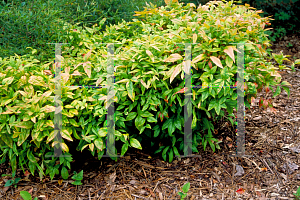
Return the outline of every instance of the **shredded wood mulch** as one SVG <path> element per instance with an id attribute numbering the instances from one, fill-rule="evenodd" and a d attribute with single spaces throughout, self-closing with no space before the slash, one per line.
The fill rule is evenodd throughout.
<path id="1" fill-rule="evenodd" d="M 22 178 L 16 187 L 4 187 L 5 182 L 10 179 L 6 177 L 0 177 L 0 199 L 21 199 L 20 191 L 25 190 L 30 192 L 32 196 L 47 200 L 65 200 L 69 199 L 78 200 L 103 199 L 157 199 L 161 200 L 170 199 L 180 199 L 178 193 L 186 182 L 190 182 L 191 186 L 186 199 L 250 199 L 293 199 L 297 189 L 300 185 L 300 173 L 299 169 L 300 161 L 300 134 L 300 96 L 298 92 L 300 87 L 300 71 L 293 72 L 286 70 L 281 70 L 281 76 L 292 85 L 290 97 L 284 92 L 272 100 L 277 113 L 273 113 L 270 109 L 259 108 L 259 97 L 271 98 L 271 94 L 264 91 L 260 92 L 250 110 L 246 110 L 246 118 L 245 157 L 231 157 L 235 152 L 235 130 L 226 122 L 221 122 L 216 128 L 215 137 L 222 141 L 221 148 L 214 153 L 208 147 L 205 153 L 200 145 L 197 157 L 175 158 L 172 163 L 165 162 L 157 155 L 153 155 L 152 149 L 138 150 L 129 150 L 125 157 L 120 158 L 116 163 L 109 158 L 102 158 L 100 161 L 92 157 L 76 158 L 71 172 L 84 170 L 83 185 L 79 186 L 72 185 L 73 180 L 49 180 L 48 176 L 41 183 L 38 176 L 25 177 L 22 171 L 18 169 L 16 177 Z M 291 42 L 294 46 L 299 40 L 298 35 L 292 35 L 285 38 L 284 42 L 278 41 L 271 46 L 275 54 L 284 49 L 284 53 L 300 58 L 300 49 L 295 50 L 296 46 L 289 52 L 283 44 Z M 0 166 L 0 174 L 10 174 L 7 163 Z"/>

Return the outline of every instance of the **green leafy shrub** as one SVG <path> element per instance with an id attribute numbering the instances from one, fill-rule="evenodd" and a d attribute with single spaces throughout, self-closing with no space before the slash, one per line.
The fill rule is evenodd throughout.
<path id="1" fill-rule="evenodd" d="M 62 55 L 62 86 L 84 86 L 91 85 L 102 86 L 107 84 L 107 60 L 108 54 L 105 43 L 115 43 L 115 72 L 114 95 L 115 109 L 115 127 L 116 153 L 125 154 L 129 147 L 141 149 L 145 145 L 150 145 L 156 154 L 161 152 L 164 160 L 172 161 L 174 156 L 179 154 L 185 150 L 183 138 L 184 117 L 183 113 L 185 84 L 184 75 L 187 69 L 184 59 L 184 46 L 177 44 L 200 43 L 192 46 L 191 68 L 193 85 L 202 85 L 200 89 L 192 89 L 192 111 L 193 115 L 192 128 L 193 132 L 192 151 L 198 152 L 197 148 L 201 143 L 205 151 L 207 144 L 214 150 L 219 147 L 217 139 L 213 137 L 214 124 L 224 117 L 233 122 L 237 96 L 236 90 L 225 86 L 233 86 L 236 82 L 237 65 L 236 61 L 238 49 L 230 43 L 245 43 L 245 105 L 250 108 L 249 102 L 256 97 L 257 91 L 264 89 L 273 91 L 272 86 L 277 86 L 274 96 L 280 94 L 282 88 L 289 93 L 288 82 L 282 82 L 276 67 L 266 60 L 269 41 L 264 32 L 268 18 L 261 18 L 256 12 L 246 6 L 239 6 L 230 2 L 224 3 L 218 0 L 196 8 L 194 4 L 183 5 L 176 3 L 158 8 L 151 3 L 142 11 L 136 12 L 137 19 L 132 22 L 123 22 L 107 27 L 102 33 L 100 30 L 104 20 L 97 26 L 67 30 L 64 39 L 71 44 L 64 47 Z M 54 109 L 53 103 L 54 93 L 54 78 L 55 66 L 53 62 L 42 64 L 31 56 L 11 57 L 0 60 L 0 90 L 1 94 L 0 105 L 0 130 L 1 158 L 3 162 L 8 155 L 12 169 L 27 167 L 33 175 L 38 168 L 40 179 L 49 174 L 51 179 L 60 172 L 64 179 L 68 178 L 67 166 L 70 170 L 71 157 L 45 157 L 53 154 L 54 139 L 58 133 L 53 130 Z M 88 149 L 93 156 L 97 153 L 99 160 L 106 150 L 107 128 L 107 88 L 80 88 L 62 87 L 62 140 L 61 147 L 65 155 L 69 155 L 69 146 L 76 141 L 78 142 L 77 151 Z M 268 101 L 264 101 L 263 105 L 268 107 Z"/>
<path id="2" fill-rule="evenodd" d="M 260 13 L 261 17 L 270 16 L 272 17 L 274 21 L 270 24 L 270 27 L 274 29 L 269 31 L 268 30 L 267 34 L 270 35 L 270 39 L 273 41 L 286 35 L 298 32 L 300 30 L 298 25 L 300 21 L 299 15 L 300 7 L 300 1 L 298 0 L 285 1 L 281 0 L 256 0 L 252 1 L 248 0 L 242 0 L 243 4 L 247 3 L 259 10 L 261 10 L 264 12 Z"/>
<path id="3" fill-rule="evenodd" d="M 50 59 L 54 58 L 53 47 L 47 43 L 63 42 L 63 37 L 66 33 L 64 31 L 66 27 L 74 29 L 77 27 L 92 27 L 95 23 L 99 23 L 103 18 L 107 19 L 104 24 L 103 29 L 111 24 L 115 24 L 119 22 L 123 19 L 126 21 L 130 21 L 135 10 L 141 9 L 145 4 L 146 0 L 137 0 L 133 1 L 125 0 L 111 0 L 107 1 L 99 0 L 93 0 L 79 1 L 75 0 L 47 1 L 43 0 L 31 1 L 14 0 L 7 3 L 0 1 L 0 38 L 0 56 L 2 58 L 15 55 L 24 55 L 31 52 L 25 48 L 28 47 L 32 47 L 37 50 L 37 57 L 42 63 Z M 151 0 L 149 1 L 161 6 L 164 1 L 156 0 Z"/>

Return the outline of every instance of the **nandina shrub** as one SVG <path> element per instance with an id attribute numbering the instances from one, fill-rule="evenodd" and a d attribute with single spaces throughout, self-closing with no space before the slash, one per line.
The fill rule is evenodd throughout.
<path id="1" fill-rule="evenodd" d="M 222 116 L 233 122 L 233 109 L 236 105 L 237 94 L 235 89 L 221 86 L 234 86 L 236 82 L 237 65 L 236 61 L 238 48 L 229 43 L 246 43 L 245 48 L 245 103 L 247 107 L 258 91 L 264 87 L 274 89 L 270 86 L 277 86 L 274 96 L 278 95 L 281 91 L 281 87 L 288 92 L 287 82 L 282 82 L 276 67 L 266 60 L 268 55 L 266 49 L 269 44 L 264 28 L 269 18 L 262 18 L 249 5 L 237 6 L 230 2 L 226 3 L 213 1 L 197 8 L 192 4 L 186 5 L 174 3 L 165 7 L 156 8 L 152 4 L 142 11 L 135 15 L 141 18 L 132 22 L 124 22 L 107 28 L 103 34 L 96 35 L 89 39 L 85 39 L 81 43 L 91 50 L 91 69 L 83 65 L 75 69 L 76 62 L 67 65 L 74 74 L 81 75 L 87 73 L 90 78 L 69 78 L 70 84 L 91 85 L 106 84 L 106 68 L 107 54 L 106 47 L 100 43 L 117 43 L 115 49 L 116 109 L 118 115 L 116 125 L 120 127 L 120 131 L 136 137 L 141 141 L 145 141 L 153 146 L 161 141 L 164 145 L 160 146 L 158 151 L 163 150 L 163 158 L 165 159 L 168 151 L 170 162 L 174 155 L 183 150 L 183 126 L 184 84 L 183 80 L 185 71 L 184 46 L 177 43 L 200 43 L 193 46 L 192 51 L 192 77 L 194 85 L 203 85 L 201 89 L 192 89 L 193 117 L 193 151 L 197 151 L 198 144 L 202 142 L 204 150 L 207 142 L 214 151 L 218 141 L 211 136 L 214 130 L 213 121 L 218 121 Z M 96 97 L 104 101 L 106 97 L 106 89 L 94 89 Z M 121 155 L 126 152 L 128 145 L 126 141 L 122 148 Z M 99 107 L 96 112 L 104 112 L 103 107 Z M 66 52 L 72 52 L 73 48 L 66 48 Z M 271 106 L 266 100 L 264 105 Z M 225 109 L 229 115 L 225 117 Z M 138 128 L 138 134 L 133 130 Z M 209 87 L 215 85 L 219 88 Z M 90 39 L 95 43 L 89 43 Z"/>
<path id="2" fill-rule="evenodd" d="M 120 42 L 127 46 L 116 49 L 116 79 L 120 80 L 115 84 L 126 83 L 126 87 L 121 85 L 116 95 L 120 106 L 116 108 L 126 115 L 126 120 L 134 123 L 126 123 L 127 129 L 131 125 L 139 130 L 139 140 L 146 139 L 147 142 L 158 143 L 157 136 L 164 143 L 157 152 L 161 151 L 165 160 L 168 152 L 170 162 L 174 154 L 178 154 L 178 149 L 183 150 L 183 107 L 184 77 L 185 68 L 184 53 L 184 48 L 176 43 L 200 43 L 193 46 L 192 51 L 193 58 L 191 62 L 194 85 L 203 85 L 202 89 L 193 89 L 193 121 L 192 125 L 193 131 L 193 151 L 197 151 L 196 146 L 202 142 L 204 150 L 208 142 L 213 151 L 218 145 L 212 135 L 214 128 L 212 121 L 218 121 L 225 113 L 225 108 L 230 115 L 226 116 L 232 123 L 233 109 L 236 105 L 237 94 L 235 89 L 226 88 L 221 86 L 233 86 L 236 82 L 237 65 L 236 61 L 238 49 L 230 43 L 246 43 L 245 48 L 245 104 L 249 109 L 251 100 L 256 97 L 257 91 L 263 88 L 273 88 L 270 86 L 277 86 L 274 96 L 278 95 L 282 88 L 288 92 L 287 82 L 281 82 L 281 77 L 276 68 L 271 63 L 266 61 L 268 55 L 266 49 L 270 45 L 264 28 L 269 18 L 262 18 L 249 5 L 237 6 L 231 2 L 225 3 L 218 1 L 213 1 L 197 8 L 192 4 L 185 6 L 176 3 L 171 6 L 157 8 L 150 6 L 142 12 L 136 12 L 140 19 L 130 23 L 124 23 L 109 27 L 98 42 Z M 216 85 L 221 87 L 216 88 L 210 87 Z M 265 105 L 271 105 L 265 100 Z M 124 99 L 128 94 L 129 100 Z M 148 137 L 156 139 L 151 141 Z M 135 27 L 133 32 L 131 27 Z"/>
<path id="3" fill-rule="evenodd" d="M 214 150 L 220 146 L 212 134 L 214 130 L 213 122 L 218 122 L 222 116 L 233 122 L 234 115 L 233 110 L 236 105 L 237 94 L 235 89 L 221 86 L 232 86 L 236 84 L 237 62 L 237 47 L 230 43 L 250 43 L 245 46 L 245 103 L 248 108 L 252 98 L 255 98 L 258 90 L 277 87 L 274 96 L 278 95 L 282 88 L 288 92 L 287 82 L 282 82 L 276 67 L 266 60 L 269 42 L 264 32 L 268 18 L 262 18 L 248 6 L 237 6 L 230 2 L 213 1 L 197 8 L 192 4 L 185 5 L 176 3 L 163 7 L 157 8 L 151 4 L 143 11 L 135 14 L 141 18 L 131 22 L 124 22 L 109 27 L 102 33 L 97 32 L 97 27 L 82 29 L 78 31 L 70 30 L 65 40 L 72 44 L 64 48 L 62 56 L 62 86 L 83 85 L 107 85 L 107 62 L 108 54 L 105 43 L 122 43 L 115 45 L 114 57 L 115 79 L 115 132 L 116 140 L 124 144 L 115 148 L 124 155 L 129 147 L 142 148 L 140 144 L 150 143 L 156 152 L 162 152 L 163 159 L 172 161 L 174 155 L 179 155 L 184 149 L 183 135 L 184 119 L 183 111 L 185 86 L 184 75 L 187 69 L 185 60 L 184 46 L 175 43 L 199 43 L 192 46 L 192 54 L 191 67 L 193 85 L 202 85 L 202 89 L 192 88 L 192 107 L 193 119 L 192 123 L 193 137 L 192 151 L 197 152 L 197 148 L 201 142 L 205 150 L 207 143 Z M 10 160 L 13 160 L 12 166 L 17 167 L 16 161 L 19 156 L 19 166 L 29 167 L 32 174 L 37 167 L 42 178 L 44 166 L 47 166 L 46 174 L 50 174 L 51 178 L 61 170 L 62 178 L 68 176 L 66 167 L 70 167 L 70 160 L 59 158 L 60 163 L 56 165 L 57 157 L 45 158 L 45 154 L 53 154 L 54 139 L 57 133 L 53 131 L 54 105 L 53 107 L 55 66 L 53 63 L 39 64 L 32 58 L 12 58 L 1 60 L 0 73 L 1 91 L 0 119 L 1 131 L 2 157 L 8 155 Z M 61 146 L 64 152 L 69 152 L 68 143 L 75 140 L 79 141 L 78 150 L 89 149 L 93 155 L 97 152 L 99 160 L 105 152 L 106 147 L 107 131 L 105 117 L 107 113 L 107 88 L 74 88 L 62 87 L 62 106 L 63 126 Z M 24 146 L 28 144 L 32 145 L 28 151 L 21 154 L 13 154 Z M 264 105 L 270 105 L 266 100 Z"/>

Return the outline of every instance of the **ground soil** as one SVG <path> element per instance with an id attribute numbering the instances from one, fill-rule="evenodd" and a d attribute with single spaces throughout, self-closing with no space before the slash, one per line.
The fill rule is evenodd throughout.
<path id="1" fill-rule="evenodd" d="M 190 182 L 191 186 L 187 199 L 294 199 L 293 195 L 300 185 L 300 173 L 299 169 L 300 161 L 300 117 L 299 113 L 300 101 L 298 90 L 300 86 L 300 70 L 296 68 L 296 72 L 285 70 L 280 71 L 282 78 L 290 83 L 290 97 L 284 92 L 272 100 L 276 113 L 268 109 L 259 108 L 259 98 L 270 98 L 272 94 L 261 91 L 250 110 L 246 109 L 245 126 L 246 131 L 245 144 L 245 157 L 235 157 L 230 155 L 235 154 L 235 130 L 225 122 L 219 124 L 215 137 L 222 141 L 220 150 L 213 153 L 209 148 L 204 152 L 201 145 L 197 157 L 177 158 L 170 164 L 161 160 L 159 156 L 153 156 L 150 149 L 141 150 L 131 150 L 122 158 L 115 162 L 108 158 L 103 158 L 99 161 L 91 157 L 75 158 L 76 168 L 71 169 L 79 172 L 82 168 L 84 172 L 83 186 L 75 186 L 71 184 L 72 180 L 51 180 L 44 178 L 44 184 L 40 182 L 38 176 L 25 178 L 21 170 L 17 171 L 17 176 L 22 178 L 17 187 L 4 187 L 7 177 L 0 178 L 0 199 L 21 199 L 19 191 L 26 190 L 39 199 L 54 199 L 58 200 L 75 199 L 81 200 L 96 199 L 180 199 L 178 193 L 186 182 Z M 273 43 L 271 48 L 275 54 L 281 51 L 286 55 L 291 55 L 290 60 L 300 59 L 299 34 L 294 34 L 285 37 Z M 7 165 L 3 164 L 0 167 L 0 174 L 11 174 Z M 286 63 L 287 65 L 291 65 L 290 61 Z"/>

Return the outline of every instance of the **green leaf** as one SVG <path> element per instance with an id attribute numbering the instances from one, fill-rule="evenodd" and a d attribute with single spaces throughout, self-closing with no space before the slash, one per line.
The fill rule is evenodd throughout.
<path id="1" fill-rule="evenodd" d="M 297 192 L 298 196 L 300 196 L 300 186 L 299 186 L 296 192 Z"/>
<path id="2" fill-rule="evenodd" d="M 172 135 L 176 128 L 173 122 L 174 121 L 170 119 L 171 123 L 168 124 L 168 132 L 169 136 L 173 136 Z"/>
<path id="3" fill-rule="evenodd" d="M 172 138 L 172 147 L 175 145 L 176 141 L 176 137 L 174 135 Z"/>
<path id="4" fill-rule="evenodd" d="M 180 118 L 175 119 L 177 120 L 173 120 L 174 124 L 177 129 L 182 130 L 181 122 Z"/>
<path id="5" fill-rule="evenodd" d="M 135 120 L 135 126 L 139 129 L 142 127 L 146 120 L 140 116 L 137 116 Z"/>
<path id="6" fill-rule="evenodd" d="M 197 152 L 198 153 L 197 147 L 194 145 L 192 145 L 192 150 L 193 152 Z"/>
<path id="7" fill-rule="evenodd" d="M 208 141 L 212 150 L 213 150 L 214 153 L 215 151 L 215 146 L 212 141 L 210 137 L 208 140 Z"/>
<path id="8" fill-rule="evenodd" d="M 133 112 L 129 113 L 126 119 L 126 121 L 130 121 L 136 117 L 137 113 L 136 112 Z"/>
<path id="9" fill-rule="evenodd" d="M 27 191 L 20 191 L 20 193 L 21 197 L 25 200 L 32 200 L 32 198 L 29 192 Z"/>
<path id="10" fill-rule="evenodd" d="M 102 151 L 104 147 L 104 144 L 102 138 L 96 138 L 98 139 L 94 140 L 94 143 L 97 149 L 100 149 L 98 150 Z"/>
<path id="11" fill-rule="evenodd" d="M 128 143 L 124 143 L 126 144 L 123 144 L 121 151 L 121 155 L 123 156 L 127 151 L 128 149 Z"/>
<path id="12" fill-rule="evenodd" d="M 179 192 L 177 193 L 181 196 L 182 200 L 185 196 L 185 194 L 181 192 Z"/>
<path id="13" fill-rule="evenodd" d="M 202 102 L 208 97 L 209 93 L 208 91 L 201 93 L 202 98 L 201 102 L 202 100 Z"/>
<path id="14" fill-rule="evenodd" d="M 81 181 L 83 178 L 83 170 L 77 174 L 75 171 L 74 174 L 72 177 L 72 179 L 76 180 L 77 181 Z"/>
<path id="15" fill-rule="evenodd" d="M 281 84 L 282 86 L 286 86 L 286 85 L 290 86 L 291 84 L 286 81 L 282 81 Z"/>
<path id="16" fill-rule="evenodd" d="M 142 112 L 141 115 L 141 116 L 147 118 L 147 117 L 151 117 L 155 116 L 148 111 L 144 111 L 146 112 Z"/>
<path id="17" fill-rule="evenodd" d="M 207 141 L 204 137 L 202 141 L 202 142 L 204 150 L 205 151 L 207 145 Z"/>
<path id="18" fill-rule="evenodd" d="M 173 160 L 173 150 L 171 149 L 169 153 L 169 162 L 170 164 Z"/>
<path id="19" fill-rule="evenodd" d="M 153 128 L 154 132 L 154 137 L 157 137 L 159 135 L 160 131 L 160 127 L 157 125 Z"/>
<path id="20" fill-rule="evenodd" d="M 70 122 L 72 126 L 79 127 L 79 126 L 75 120 L 71 118 L 70 120 L 69 118 L 69 122 Z"/>
<path id="21" fill-rule="evenodd" d="M 25 121 L 21 122 L 14 122 L 9 125 L 13 126 L 26 129 L 30 129 L 34 124 L 33 122 L 29 121 Z"/>
<path id="22" fill-rule="evenodd" d="M 157 123 L 157 120 L 153 117 L 148 117 L 147 120 L 148 122 L 152 123 L 154 123 L 152 122 Z"/>
<path id="23" fill-rule="evenodd" d="M 163 99 L 166 95 L 167 97 L 173 90 L 171 88 L 170 90 L 166 90 L 162 95 Z"/>
<path id="24" fill-rule="evenodd" d="M 194 129 L 195 128 L 197 124 L 196 125 L 197 121 L 197 116 L 195 112 L 195 108 L 194 106 L 193 112 L 192 125 L 192 129 Z"/>
<path id="25" fill-rule="evenodd" d="M 37 162 L 35 158 L 29 148 L 27 152 L 27 156 L 29 160 L 29 161 L 34 163 Z"/>
<path id="26" fill-rule="evenodd" d="M 170 124 L 172 124 L 172 120 L 170 119 L 171 118 L 167 119 L 164 123 L 162 127 L 162 131 L 163 130 L 169 127 Z"/>
<path id="27" fill-rule="evenodd" d="M 136 139 L 134 138 L 131 138 L 130 141 L 130 145 L 135 148 L 143 150 L 142 149 L 140 142 Z"/>
<path id="28" fill-rule="evenodd" d="M 189 182 L 185 184 L 182 189 L 183 191 L 183 192 L 187 193 L 188 192 L 190 187 L 190 183 Z"/>
<path id="29" fill-rule="evenodd" d="M 9 85 L 13 82 L 14 78 L 15 77 L 10 77 L 3 79 L 2 84 L 3 85 L 7 85 L 5 84 Z"/>
<path id="30" fill-rule="evenodd" d="M 66 180 L 67 179 L 68 179 L 69 174 L 67 169 L 64 167 L 62 167 L 61 174 L 62 178 Z"/>
<path id="31" fill-rule="evenodd" d="M 216 104 L 217 104 L 215 100 L 211 101 L 208 107 L 208 111 L 213 110 L 211 109 L 215 108 Z"/>
<path id="32" fill-rule="evenodd" d="M 177 156 L 181 156 L 180 155 L 177 148 L 174 146 L 173 145 L 173 150 L 175 155 Z"/>
<path id="33" fill-rule="evenodd" d="M 233 61 L 229 56 L 226 56 L 225 61 L 226 65 L 230 68 L 232 67 Z"/>
<path id="34" fill-rule="evenodd" d="M 133 84 L 131 80 L 130 83 L 129 81 L 126 85 L 126 87 L 128 94 L 129 97 L 134 103 L 135 95 L 133 87 Z"/>
<path id="35" fill-rule="evenodd" d="M 280 86 L 277 86 L 277 88 L 273 96 L 273 98 L 280 94 L 281 93 L 281 89 Z"/>
<path id="36" fill-rule="evenodd" d="M 36 165 L 32 162 L 30 162 L 28 163 L 29 169 L 32 175 L 34 175 L 34 172 L 36 168 Z"/>
<path id="37" fill-rule="evenodd" d="M 14 181 L 12 180 L 8 180 L 5 184 L 4 186 L 7 187 L 11 186 L 11 184 L 12 186 Z"/>
<path id="38" fill-rule="evenodd" d="M 159 149 L 154 152 L 154 154 L 156 154 L 160 152 L 161 152 L 161 151 L 164 147 L 165 146 L 160 146 Z"/>
<path id="39" fill-rule="evenodd" d="M 95 134 L 99 137 L 105 137 L 107 134 L 107 127 L 104 127 L 99 129 L 97 134 Z"/>
<path id="40" fill-rule="evenodd" d="M 163 156 L 164 161 L 166 161 L 166 154 L 170 146 L 169 146 L 165 147 L 165 148 L 162 153 L 162 158 Z"/>
<path id="41" fill-rule="evenodd" d="M 146 126 L 142 126 L 144 127 L 139 128 L 139 132 L 140 130 L 139 134 L 140 134 L 145 130 Z"/>
<path id="42" fill-rule="evenodd" d="M 81 181 L 77 181 L 77 180 L 73 182 L 70 184 L 77 185 L 82 185 Z"/>
<path id="43" fill-rule="evenodd" d="M 233 127 L 234 124 L 233 119 L 229 117 L 227 118 L 231 123 Z"/>
<path id="44" fill-rule="evenodd" d="M 289 87 L 285 86 L 282 86 L 282 87 L 286 92 L 288 95 L 288 99 L 290 95 L 290 92 Z"/>

